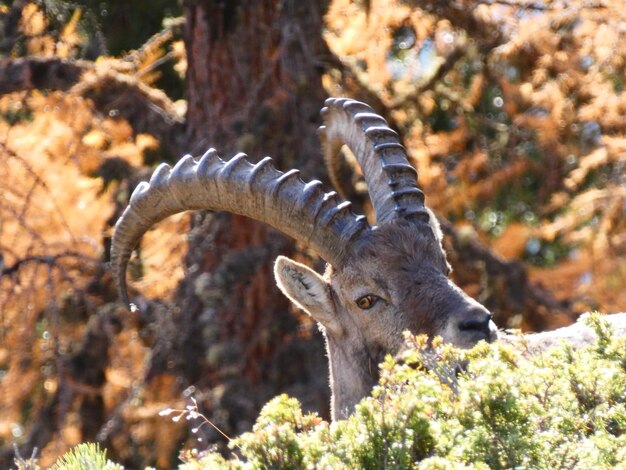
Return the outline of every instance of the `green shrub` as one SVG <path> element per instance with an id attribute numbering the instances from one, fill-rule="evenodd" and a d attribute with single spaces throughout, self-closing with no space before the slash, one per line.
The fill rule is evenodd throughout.
<path id="1" fill-rule="evenodd" d="M 50 470 L 124 470 L 122 467 L 106 459 L 106 449 L 101 451 L 99 444 L 89 443 L 80 444 L 60 458 Z"/>
<path id="2" fill-rule="evenodd" d="M 407 342 L 412 345 L 399 361 L 388 357 L 381 366 L 381 379 L 371 396 L 363 400 L 349 419 L 330 424 L 314 414 L 304 414 L 297 400 L 282 395 L 269 402 L 263 409 L 252 431 L 232 440 L 230 446 L 239 457 L 228 460 L 214 453 L 188 453 L 181 468 L 187 470 L 224 468 L 235 469 L 324 469 L 328 468 L 389 469 L 559 469 L 566 468 L 593 469 L 626 468 L 626 338 L 614 338 L 608 326 L 597 315 L 588 319 L 600 338 L 591 346 L 577 351 L 565 344 L 541 355 L 526 358 L 523 345 L 480 344 L 470 351 L 462 351 L 449 346 L 438 346 L 436 355 L 423 347 L 424 339 L 407 336 Z"/>

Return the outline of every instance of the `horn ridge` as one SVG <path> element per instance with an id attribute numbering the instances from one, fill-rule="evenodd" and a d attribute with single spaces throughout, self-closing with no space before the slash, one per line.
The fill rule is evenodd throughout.
<path id="1" fill-rule="evenodd" d="M 326 261 L 338 267 L 344 263 L 349 255 L 352 243 L 370 228 L 366 221 L 352 212 L 350 205 L 342 201 L 336 193 L 324 193 L 319 181 L 303 182 L 297 170 L 281 172 L 273 168 L 272 161 L 268 156 L 256 164 L 250 163 L 245 154 L 239 154 L 227 161 L 222 160 L 214 150 L 210 150 L 198 160 L 186 155 L 172 168 L 167 165 L 159 165 L 149 182 L 141 182 L 133 192 L 128 206 L 116 224 L 111 251 L 111 266 L 122 300 L 128 304 L 125 273 L 132 251 L 146 231 L 154 224 L 175 213 L 200 209 L 218 211 L 228 211 L 264 222 L 300 241 L 304 241 Z"/>
<path id="2" fill-rule="evenodd" d="M 368 190 L 376 215 L 376 224 L 382 225 L 397 217 L 420 221 L 429 221 L 429 216 L 424 205 L 424 195 L 417 185 L 417 171 L 409 162 L 404 146 L 400 143 L 398 133 L 389 127 L 385 119 L 379 115 L 367 104 L 347 98 L 328 98 L 321 112 L 323 124 L 318 131 L 323 145 L 324 157 L 331 181 L 338 188 L 342 187 L 338 174 L 341 167 L 339 151 L 342 145 L 347 145 L 355 156 L 360 166 L 368 186 Z"/>

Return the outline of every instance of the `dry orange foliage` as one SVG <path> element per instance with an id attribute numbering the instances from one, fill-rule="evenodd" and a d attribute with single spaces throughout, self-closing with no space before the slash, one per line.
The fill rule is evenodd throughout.
<path id="1" fill-rule="evenodd" d="M 38 92 L 16 93 L 0 97 L 0 113 L 29 113 L 29 117 L 17 122 L 0 121 L 0 190 L 3 196 L 0 206 L 0 247 L 3 269 L 15 269 L 0 279 L 0 319 L 2 326 L 0 353 L 4 372 L 0 387 L 0 438 L 7 442 L 21 436 L 22 411 L 28 402 L 37 410 L 57 391 L 59 359 L 55 346 L 65 353 L 72 352 L 72 344 L 80 340 L 86 330 L 71 319 L 72 311 L 67 306 L 76 292 L 85 292 L 95 277 L 107 276 L 103 270 L 103 237 L 110 234 L 108 219 L 113 215 L 115 184 L 105 187 L 102 179 L 96 176 L 103 163 L 111 159 L 121 159 L 135 167 L 143 166 L 144 152 L 158 148 L 158 142 L 148 134 L 134 135 L 131 127 L 123 120 L 98 115 L 91 102 L 78 95 L 57 92 L 44 95 Z M 180 216 L 169 219 L 149 233 L 141 289 L 147 296 L 168 297 L 184 273 L 178 260 L 184 255 L 187 217 Z M 101 394 L 111 410 L 128 398 L 142 375 L 147 350 L 136 337 L 136 329 L 128 328 L 135 334 L 116 335 L 107 382 Z M 80 441 L 81 436 L 72 424 L 73 415 L 70 409 L 64 419 L 63 431 L 43 449 L 41 464 L 51 463 L 55 457 Z M 87 294 L 84 300 L 96 307 L 109 300 Z M 20 365 L 27 357 L 30 364 L 26 370 Z M 166 452 L 168 440 L 160 446 Z"/>
<path id="2" fill-rule="evenodd" d="M 626 184 L 626 90 L 626 13 L 620 0 L 609 0 L 592 4 L 582 0 L 559 2 L 490 2 L 471 0 L 456 3 L 447 10 L 437 3 L 406 0 L 373 0 L 366 2 L 334 0 L 328 13 L 326 38 L 330 46 L 363 85 L 389 107 L 416 164 L 429 204 L 441 213 L 455 219 L 459 225 L 473 223 L 481 238 L 506 257 L 527 257 L 529 245 L 567 244 L 570 255 L 560 259 L 555 267 L 534 267 L 530 275 L 565 298 L 572 296 L 588 299 L 578 309 L 623 310 L 626 303 L 626 202 L 624 191 Z M 330 75 L 325 79 L 330 92 L 345 92 L 336 76 Z M 558 279 L 560 265 L 567 266 L 566 283 Z M 509 220 L 493 227 L 485 219 Z M 436 81 L 428 80 L 449 60 Z M 462 50 L 461 58 L 453 53 Z"/>
<path id="3" fill-rule="evenodd" d="M 106 270 L 103 240 L 111 235 L 110 218 L 114 215 L 117 197 L 121 204 L 128 193 L 114 179 L 110 184 L 102 173 L 108 162 L 120 161 L 135 169 L 143 168 L 146 152 L 158 152 L 160 142 L 149 134 L 137 134 L 128 122 L 113 114 L 103 116 L 83 94 L 91 86 L 97 86 L 97 78 L 112 71 L 134 73 L 127 79 L 151 84 L 156 76 L 151 64 L 161 56 L 157 45 L 154 50 L 142 51 L 133 67 L 118 59 L 105 59 L 69 92 L 20 92 L 0 96 L 0 267 L 3 271 L 0 282 L 0 442 L 20 441 L 30 430 L 23 418 L 31 419 L 51 401 L 61 386 L 72 392 L 64 392 L 66 410 L 58 416 L 60 430 L 41 451 L 39 464 L 45 467 L 83 438 L 77 420 L 83 394 L 101 394 L 109 415 L 128 400 L 146 400 L 146 406 L 137 409 L 141 416 L 124 416 L 126 420 L 137 423 L 136 437 L 156 442 L 154 455 L 166 462 L 174 450 L 175 440 L 160 428 L 172 426 L 156 416 L 164 401 L 170 406 L 176 401 L 174 384 L 162 384 L 160 397 L 143 396 L 142 381 L 148 350 L 132 325 L 133 318 L 125 318 L 122 333 L 112 336 L 111 358 L 103 388 L 95 391 L 79 383 L 68 383 L 64 359 L 75 351 L 90 326 L 83 315 L 96 312 L 115 297 L 92 291 L 94 282 L 106 284 L 110 282 Z M 187 216 L 181 215 L 169 219 L 148 234 L 149 246 L 142 254 L 145 263 L 140 285 L 142 292 L 151 297 L 168 297 L 184 273 L 180 262 L 186 247 Z M 48 32 L 46 18 L 36 3 L 30 3 L 24 9 L 20 25 L 29 55 L 70 58 L 76 46 L 84 41 L 76 28 L 81 14 L 78 9 L 58 35 Z"/>

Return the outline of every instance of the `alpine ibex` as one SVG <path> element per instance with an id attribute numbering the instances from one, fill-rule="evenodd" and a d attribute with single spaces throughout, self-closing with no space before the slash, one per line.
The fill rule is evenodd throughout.
<path id="1" fill-rule="evenodd" d="M 394 354 L 403 346 L 403 330 L 436 336 L 461 347 L 470 347 L 481 340 L 494 341 L 496 330 L 489 311 L 448 279 L 450 268 L 441 244 L 442 235 L 436 219 L 424 206 L 424 195 L 417 185 L 417 172 L 410 164 L 396 133 L 367 105 L 353 100 L 329 98 L 322 112 L 324 123 L 320 130 L 327 162 L 346 144 L 354 153 L 364 175 L 375 214 L 376 226 L 370 226 L 365 217 L 353 214 L 349 202 L 341 200 L 335 192 L 323 192 L 320 181 L 302 182 L 296 169 L 284 173 L 275 169 L 269 156 L 252 165 L 242 153 L 227 161 L 221 160 L 212 148 L 198 160 L 186 155 L 172 168 L 165 164 L 159 165 L 148 183 L 141 183 L 131 196 L 129 205 L 116 225 L 111 252 L 112 267 L 122 299 L 128 304 L 125 273 L 130 254 L 141 237 L 152 225 L 170 215 L 188 210 L 228 211 L 265 222 L 309 246 L 329 264 L 323 276 L 304 265 L 282 256 L 275 262 L 275 275 L 278 286 L 290 300 L 318 321 L 325 334 L 330 365 L 333 420 L 347 416 L 376 383 L 377 365 L 387 353 Z"/>

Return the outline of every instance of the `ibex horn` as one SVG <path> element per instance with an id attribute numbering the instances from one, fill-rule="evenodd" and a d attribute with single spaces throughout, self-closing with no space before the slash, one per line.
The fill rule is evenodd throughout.
<path id="1" fill-rule="evenodd" d="M 333 179 L 333 168 L 337 167 L 337 161 L 342 144 L 347 145 L 356 157 L 367 183 L 369 193 L 375 212 L 377 225 L 383 225 L 396 217 L 424 222 L 429 222 L 429 215 L 424 205 L 424 195 L 417 185 L 417 172 L 408 160 L 406 152 L 399 140 L 397 133 L 390 128 L 384 118 L 374 112 L 372 108 L 364 103 L 350 99 L 340 98 L 328 98 L 321 112 L 325 123 L 320 129 L 325 161 Z"/>
<path id="2" fill-rule="evenodd" d="M 297 169 L 285 173 L 275 170 L 269 157 L 251 165 L 245 154 L 239 154 L 226 162 L 220 159 L 216 151 L 211 149 L 198 160 L 188 155 L 184 157 L 172 168 L 162 163 L 154 172 L 149 183 L 140 183 L 131 196 L 129 205 L 117 223 L 112 241 L 111 256 L 112 269 L 122 299 L 128 306 L 125 273 L 132 251 L 142 236 L 151 226 L 170 215 L 188 210 L 199 210 L 226 211 L 245 216 L 267 223 L 288 235 L 308 245 L 329 263 L 336 266 L 343 265 L 353 242 L 364 232 L 370 229 L 364 217 L 354 215 L 348 202 L 342 202 L 336 192 L 324 193 L 319 181 L 304 182 L 299 178 Z"/>

